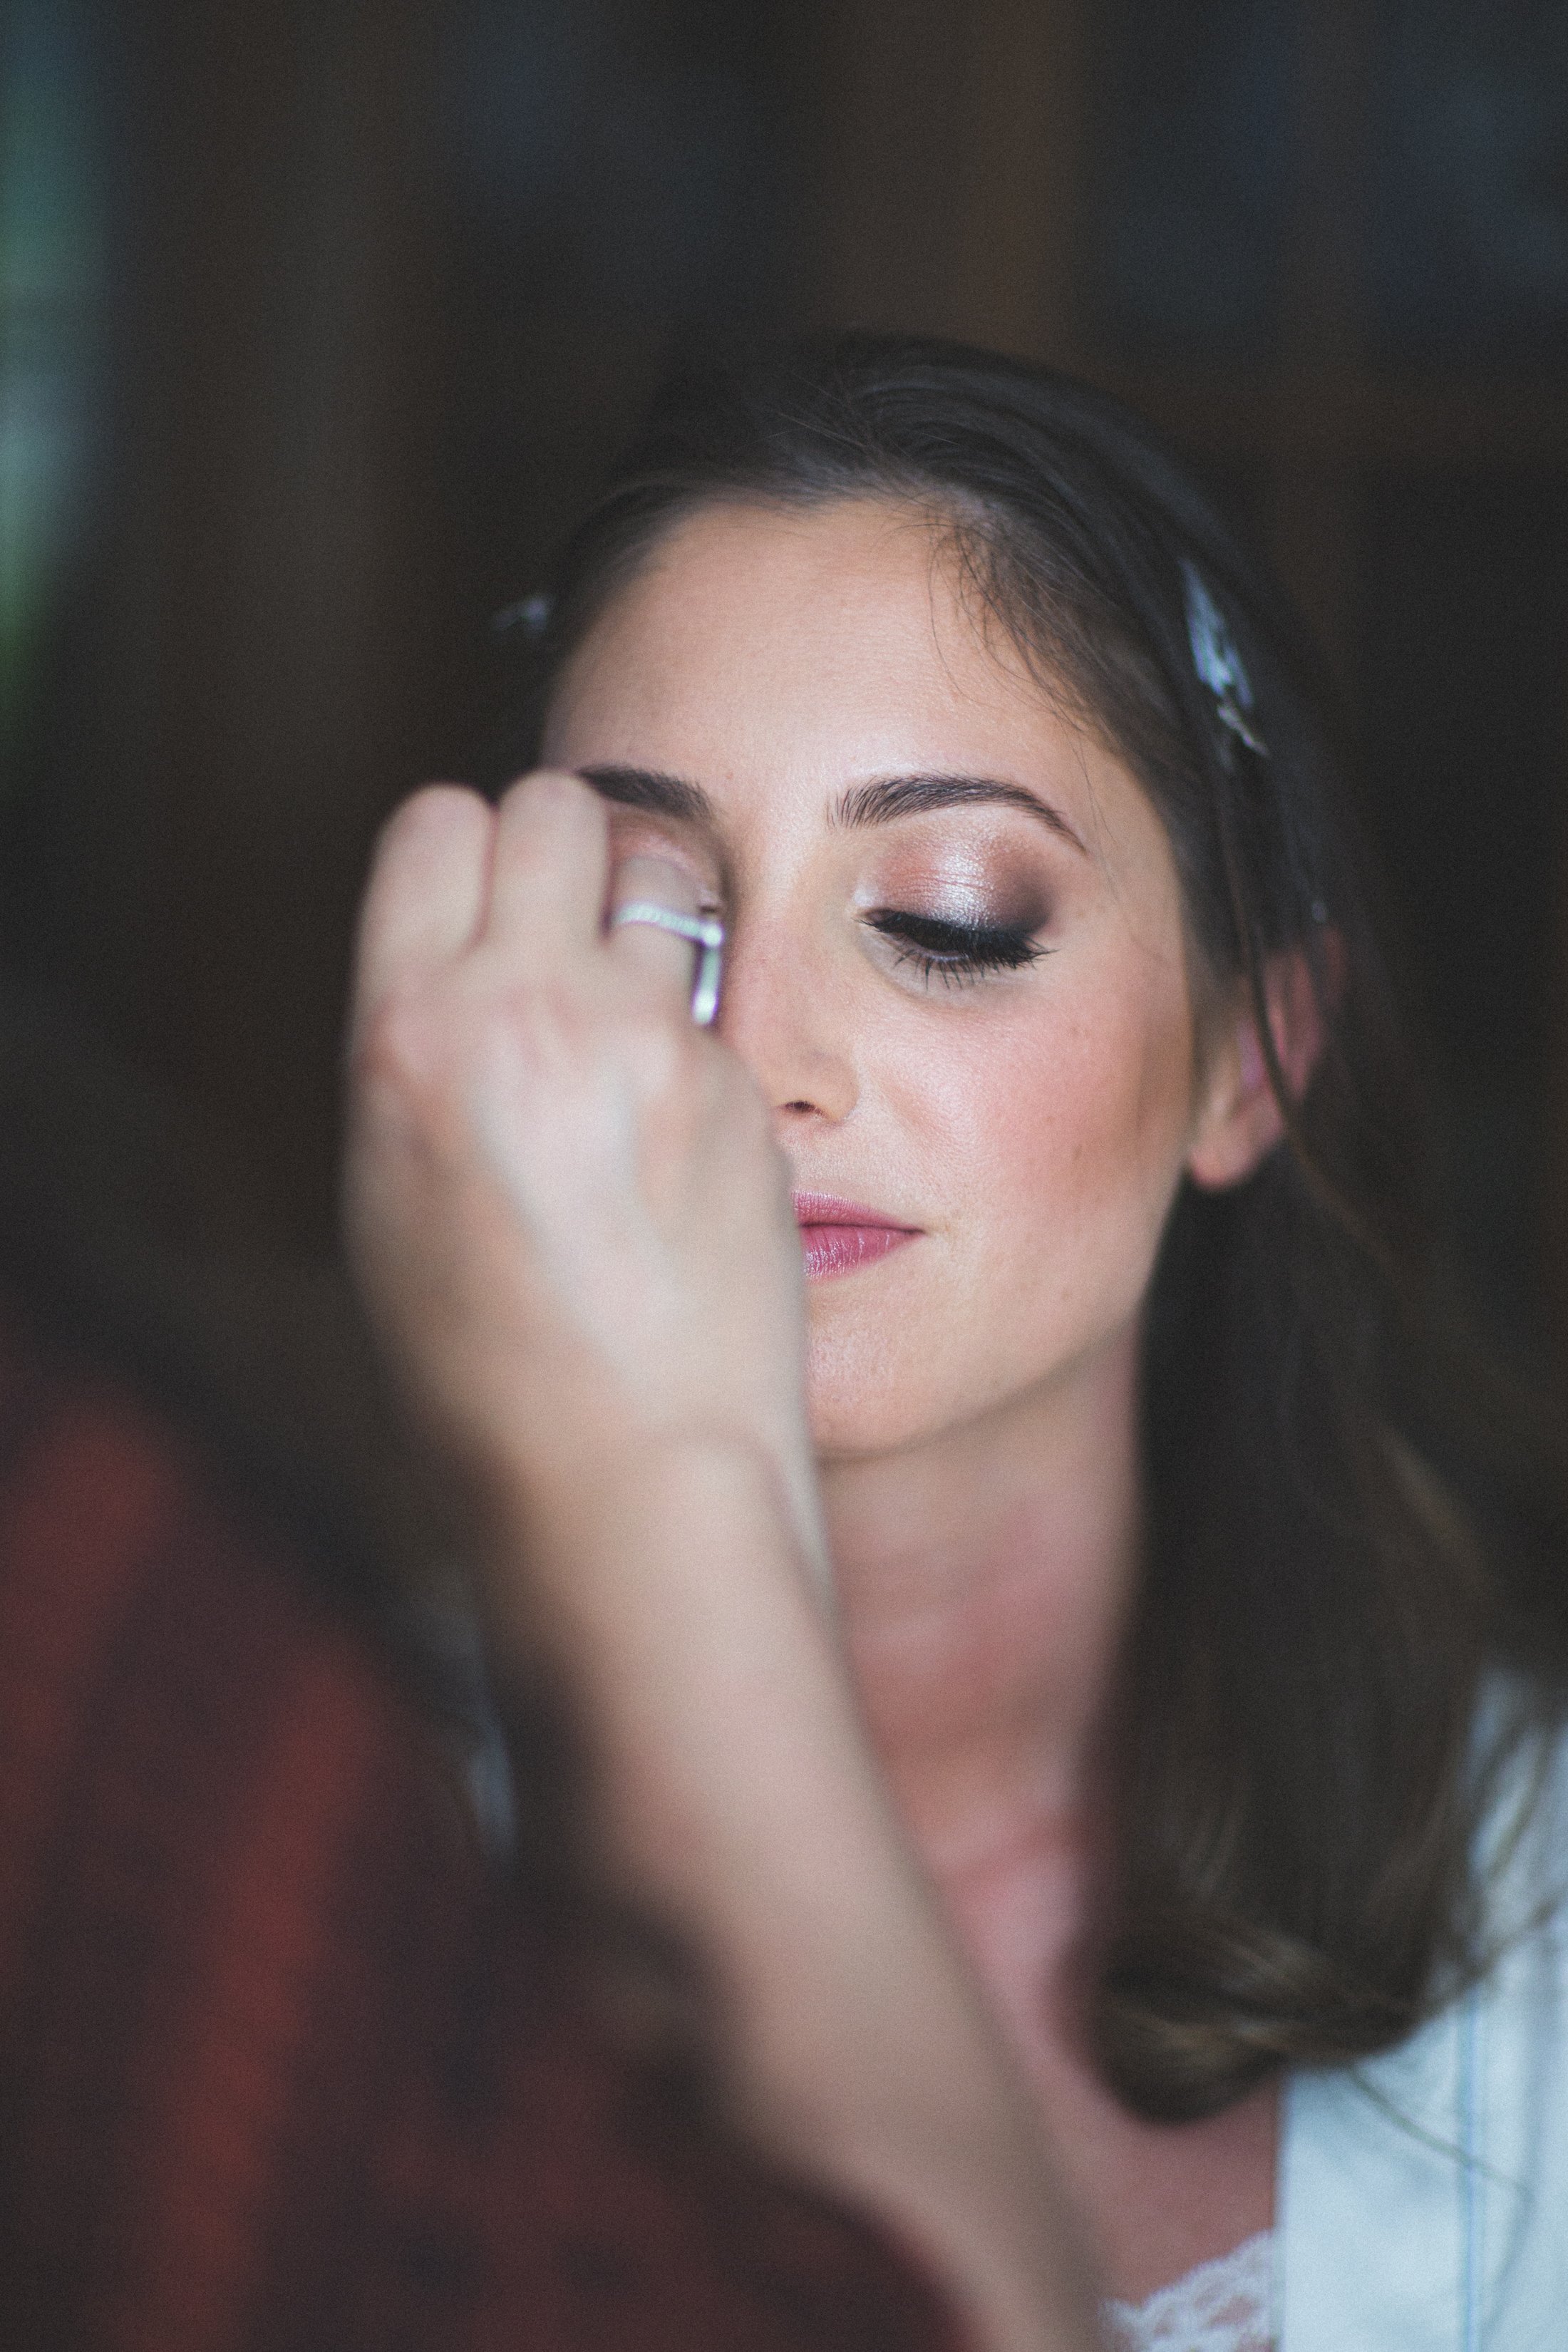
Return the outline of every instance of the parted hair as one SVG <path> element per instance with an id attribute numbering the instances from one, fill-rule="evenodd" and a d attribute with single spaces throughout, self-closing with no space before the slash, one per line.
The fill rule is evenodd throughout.
<path id="1" fill-rule="evenodd" d="M 535 625 L 509 766 L 531 756 L 553 678 L 613 593 L 682 516 L 718 500 L 796 505 L 873 495 L 924 509 L 956 560 L 979 626 L 1005 630 L 1049 692 L 1125 760 L 1163 821 L 1180 874 L 1197 1009 L 1247 992 L 1286 1136 L 1247 1181 L 1219 1193 L 1183 1185 L 1163 1236 L 1146 1312 L 1142 1391 L 1146 1558 L 1116 1706 L 1119 1829 L 1115 1895 L 1093 1955 L 1095 2042 L 1103 2075 L 1131 2110 L 1163 2120 L 1216 2113 L 1281 2066 L 1343 2064 L 1393 2044 L 1486 1964 L 1476 1832 L 1501 1774 L 1557 1709 L 1567 1645 L 1559 1586 L 1565 1529 L 1555 1432 L 1543 1412 L 1525 1433 L 1521 1405 L 1453 1336 L 1424 1187 L 1433 1159 L 1403 1019 L 1371 921 L 1342 730 L 1319 659 L 1267 571 L 1154 432 L 1116 403 L 1079 383 L 977 350 L 925 340 L 858 335 L 705 357 L 674 374 L 530 611 Z M 1293 1100 L 1268 1034 L 1268 977 L 1278 958 L 1298 960 L 1315 991 L 1324 1045 L 1304 1093 Z M 1245 741 L 1195 666 L 1190 616 L 1194 571 L 1252 689 Z"/>

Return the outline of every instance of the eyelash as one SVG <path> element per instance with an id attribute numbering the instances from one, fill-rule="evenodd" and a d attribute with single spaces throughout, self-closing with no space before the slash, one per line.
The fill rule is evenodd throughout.
<path id="1" fill-rule="evenodd" d="M 972 926 L 888 909 L 866 917 L 868 925 L 891 942 L 900 961 L 917 967 L 927 982 L 939 974 L 948 985 L 982 977 L 987 973 L 1018 969 L 1032 963 L 1047 952 L 1024 928 Z"/>

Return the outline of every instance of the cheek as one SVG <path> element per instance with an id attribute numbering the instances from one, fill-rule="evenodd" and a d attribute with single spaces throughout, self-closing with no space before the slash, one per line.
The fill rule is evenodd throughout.
<path id="1" fill-rule="evenodd" d="M 827 1454 L 903 1443 L 1035 1389 L 1127 1327 L 1142 1299 L 1184 1156 L 1190 1120 L 1191 1036 L 1184 993 L 1150 983 L 1115 989 L 1095 985 L 980 1022 L 923 1020 L 884 1045 L 865 1099 L 881 1148 L 871 1154 L 934 1229 L 931 1253 L 890 1259 L 887 1286 L 823 1286 L 811 1296 L 810 1398 L 818 1442 Z"/>
<path id="2" fill-rule="evenodd" d="M 927 1108 L 941 1140 L 957 1265 L 994 1302 L 1015 1297 L 1028 1314 L 1124 1316 L 1141 1297 L 1183 1161 L 1187 1136 L 1192 1076 L 1190 1028 L 1184 1002 L 1173 1008 L 1161 991 L 1095 992 L 1082 1013 L 1065 1005 L 1002 1025 L 950 1066 L 928 1070 Z"/>

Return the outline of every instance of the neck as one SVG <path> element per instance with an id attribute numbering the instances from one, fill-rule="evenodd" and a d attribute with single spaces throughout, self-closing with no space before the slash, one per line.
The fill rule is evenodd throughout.
<path id="1" fill-rule="evenodd" d="M 1095 1767 L 1115 1663 L 1133 1592 L 1139 1528 L 1136 1332 L 1129 1329 L 1090 1360 L 1006 1409 L 905 1451 L 825 1463 L 823 1492 L 847 1642 L 872 1731 L 906 1819 L 936 1869 L 963 1871 L 1042 1832 L 1079 1841 L 1095 1797 Z"/>

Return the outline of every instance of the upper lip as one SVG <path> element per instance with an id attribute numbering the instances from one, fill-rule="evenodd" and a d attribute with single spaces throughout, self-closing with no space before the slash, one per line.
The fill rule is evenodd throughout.
<path id="1" fill-rule="evenodd" d="M 921 1229 L 905 1221 L 867 1206 L 822 1193 L 796 1192 L 792 1195 L 796 1224 L 847 1225 L 913 1232 Z"/>

